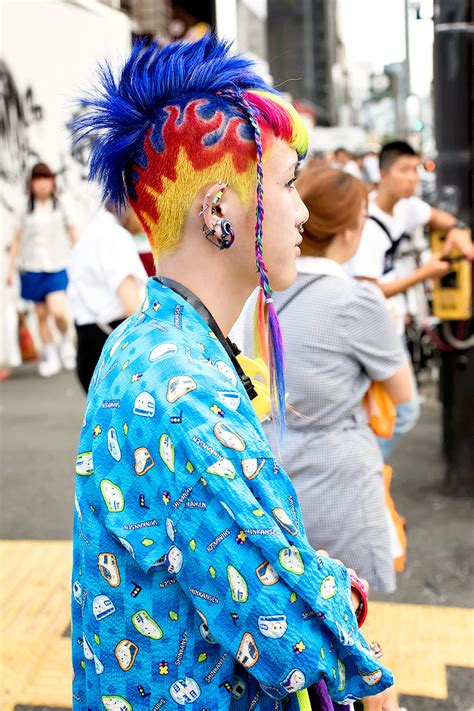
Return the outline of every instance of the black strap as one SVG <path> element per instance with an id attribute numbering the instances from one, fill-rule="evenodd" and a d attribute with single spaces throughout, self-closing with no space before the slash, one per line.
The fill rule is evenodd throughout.
<path id="1" fill-rule="evenodd" d="M 172 279 L 162 276 L 153 278 L 178 294 L 193 308 L 194 308 L 208 325 L 225 350 L 231 361 L 248 395 L 251 400 L 256 398 L 258 394 L 253 385 L 252 381 L 245 373 L 238 362 L 237 357 L 241 352 L 235 343 L 225 337 L 214 318 L 202 301 L 190 290 L 180 283 Z"/>
<path id="2" fill-rule="evenodd" d="M 396 254 L 399 246 L 404 239 L 408 239 L 411 237 L 406 233 L 402 233 L 398 239 L 394 239 L 385 223 L 373 215 L 369 215 L 368 218 L 374 222 L 382 229 L 389 239 L 391 243 L 391 247 L 385 252 L 384 259 L 384 274 L 393 270 Z"/>
<path id="3" fill-rule="evenodd" d="M 382 221 L 376 217 L 372 215 L 368 215 L 368 219 L 369 219 L 376 223 L 385 233 L 389 239 L 392 245 L 394 245 L 396 241 L 397 240 L 394 240 L 386 224 Z"/>
<path id="4" fill-rule="evenodd" d="M 277 314 L 280 315 L 285 308 L 303 291 L 312 284 L 321 278 L 326 276 L 322 274 L 317 276 L 316 276 L 308 281 L 293 293 L 281 307 L 277 309 Z"/>

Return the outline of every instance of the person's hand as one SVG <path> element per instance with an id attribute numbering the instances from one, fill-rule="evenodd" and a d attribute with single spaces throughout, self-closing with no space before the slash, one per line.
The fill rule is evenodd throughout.
<path id="1" fill-rule="evenodd" d="M 469 230 L 455 227 L 449 230 L 441 255 L 446 256 L 451 251 L 453 247 L 457 247 L 468 260 L 473 261 L 474 259 L 474 244 L 471 239 L 471 235 Z"/>
<path id="2" fill-rule="evenodd" d="M 357 610 L 361 602 L 361 598 L 357 590 L 352 589 L 352 599 L 354 611 Z M 367 580 L 359 578 L 359 579 L 365 588 L 367 595 L 369 594 L 369 584 Z M 329 557 L 327 551 L 321 549 L 317 551 L 318 555 L 325 557 Z M 358 577 L 356 573 L 353 569 L 349 568 L 348 569 L 349 574 Z M 338 559 L 332 559 L 336 562 L 341 565 L 345 565 Z"/>
<path id="3" fill-rule="evenodd" d="M 374 696 L 362 700 L 364 711 L 400 711 L 399 706 L 392 687 L 383 692 Z"/>
<path id="4" fill-rule="evenodd" d="M 6 284 L 9 288 L 10 287 L 13 285 L 14 278 L 13 271 L 9 269 L 7 272 L 6 279 Z"/>
<path id="5" fill-rule="evenodd" d="M 423 275 L 423 279 L 438 279 L 446 274 L 450 269 L 450 265 L 447 261 L 442 259 L 442 252 L 437 252 L 433 253 L 429 261 L 424 264 L 421 268 Z"/>

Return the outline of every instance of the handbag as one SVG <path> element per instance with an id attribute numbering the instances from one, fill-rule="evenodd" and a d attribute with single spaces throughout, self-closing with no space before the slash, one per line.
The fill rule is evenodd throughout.
<path id="1" fill-rule="evenodd" d="M 375 434 L 381 437 L 388 438 L 392 437 L 396 420 L 396 409 L 394 404 L 381 382 L 375 381 L 371 384 L 364 398 L 363 403 L 367 411 L 369 419 L 369 424 Z"/>
<path id="2" fill-rule="evenodd" d="M 387 520 L 389 528 L 390 542 L 395 570 L 399 573 L 403 572 L 406 564 L 407 550 L 406 519 L 397 512 L 395 504 L 390 492 L 393 470 L 391 466 L 384 464 L 383 470 L 383 474 L 385 493 L 385 506 L 387 514 Z"/>
<path id="3" fill-rule="evenodd" d="M 26 323 L 26 313 L 22 312 L 18 312 L 18 341 L 22 362 L 31 361 L 35 361 L 38 357 L 34 342 L 30 331 Z"/>

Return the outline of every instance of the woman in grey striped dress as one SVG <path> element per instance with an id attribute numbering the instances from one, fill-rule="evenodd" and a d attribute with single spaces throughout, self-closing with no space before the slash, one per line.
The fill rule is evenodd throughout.
<path id="1" fill-rule="evenodd" d="M 348 278 L 341 265 L 355 254 L 365 218 L 366 194 L 362 183 L 352 176 L 337 170 L 330 169 L 302 175 L 298 181 L 298 189 L 310 213 L 298 262 L 298 278 L 289 290 L 274 296 L 284 338 L 286 358 L 286 381 L 288 394 L 287 433 L 281 450 L 282 464 L 291 477 L 301 505 L 308 539 L 315 548 L 323 548 L 369 581 L 372 589 L 387 592 L 395 590 L 395 577 L 384 503 L 383 464 L 375 436 L 369 426 L 362 402 L 372 380 L 382 381 L 395 403 L 408 400 L 412 391 L 409 369 L 382 292 L 373 284 Z M 271 423 L 266 424 L 266 433 L 276 452 L 277 444 Z"/>

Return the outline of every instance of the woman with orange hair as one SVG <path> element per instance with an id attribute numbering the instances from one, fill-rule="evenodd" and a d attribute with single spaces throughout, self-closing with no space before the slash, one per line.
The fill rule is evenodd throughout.
<path id="1" fill-rule="evenodd" d="M 381 381 L 396 404 L 409 399 L 411 387 L 408 364 L 399 343 L 381 292 L 375 285 L 348 278 L 342 266 L 356 251 L 365 219 L 367 199 L 366 190 L 361 181 L 339 170 L 325 169 L 320 171 L 306 171 L 298 178 L 297 187 L 309 211 L 301 247 L 302 255 L 297 261 L 298 279 L 285 293 L 275 295 L 275 306 L 280 319 L 285 346 L 286 378 L 289 406 L 287 413 L 288 430 L 282 452 L 282 464 L 293 480 L 301 506 L 308 539 L 314 547 L 323 548 L 367 579 L 373 589 L 389 592 L 396 587 L 384 505 L 383 464 L 375 436 L 369 426 L 362 402 L 372 380 Z M 265 426 L 266 433 L 275 445 L 271 426 Z"/>

